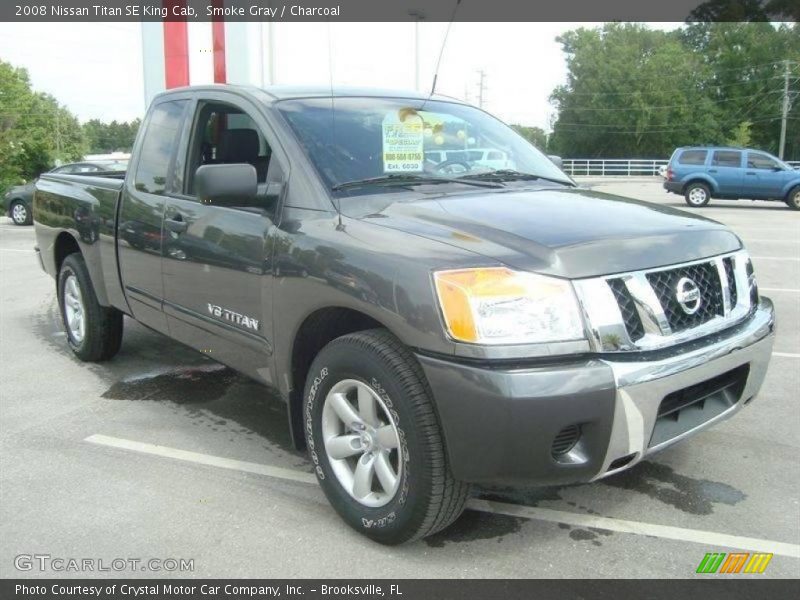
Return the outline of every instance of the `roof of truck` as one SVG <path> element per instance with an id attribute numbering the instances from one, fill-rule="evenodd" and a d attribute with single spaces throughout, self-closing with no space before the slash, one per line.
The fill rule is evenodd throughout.
<path id="1" fill-rule="evenodd" d="M 346 86 L 312 85 L 299 86 L 289 85 L 281 85 L 261 87 L 246 85 L 220 84 L 203 85 L 174 88 L 160 94 L 159 97 L 180 93 L 196 91 L 212 91 L 226 89 L 246 94 L 253 94 L 266 95 L 274 101 L 304 98 L 368 97 L 403 98 L 424 100 L 429 98 L 429 94 L 411 90 Z M 462 100 L 440 94 L 434 94 L 430 99 L 462 103 Z"/>

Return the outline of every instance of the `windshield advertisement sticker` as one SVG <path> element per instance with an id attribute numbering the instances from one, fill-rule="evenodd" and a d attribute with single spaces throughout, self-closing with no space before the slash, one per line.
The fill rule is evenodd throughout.
<path id="1" fill-rule="evenodd" d="M 387 114 L 382 123 L 383 150 L 383 169 L 385 173 L 406 172 L 419 172 L 423 170 L 423 120 L 413 109 L 403 109 L 399 111 Z"/>

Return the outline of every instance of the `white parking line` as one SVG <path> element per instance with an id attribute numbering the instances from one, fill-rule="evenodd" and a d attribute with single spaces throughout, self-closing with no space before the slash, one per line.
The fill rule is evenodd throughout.
<path id="1" fill-rule="evenodd" d="M 663 538 L 708 545 L 771 553 L 800 559 L 800 545 L 747 537 L 597 516 L 477 499 L 471 499 L 467 507 L 478 511 L 583 527 L 593 527 L 610 531 Z M 316 483 L 316 477 L 312 474 L 255 463 L 235 460 L 98 434 L 87 437 L 84 441 L 99 445 L 228 469 L 263 475 L 303 483 Z"/>
<path id="2" fill-rule="evenodd" d="M 727 547 L 760 552 L 768 552 L 800 559 L 800 545 L 732 535 L 722 533 L 690 529 L 568 512 L 484 500 L 472 499 L 468 507 L 486 512 L 566 524 L 581 527 L 590 527 L 624 533 L 628 533 L 696 543 L 704 545 Z"/>
<path id="3" fill-rule="evenodd" d="M 0 247 L 0 251 L 13 252 L 27 253 L 31 253 L 36 252 L 33 250 L 21 249 L 1 248 Z"/>
<path id="4" fill-rule="evenodd" d="M 800 358 L 800 354 L 791 353 L 777 352 L 772 352 L 772 356 L 778 357 L 791 358 Z"/>
<path id="5" fill-rule="evenodd" d="M 255 463 L 235 460 L 145 443 L 97 434 L 84 439 L 88 442 L 148 454 L 207 465 L 222 468 L 252 473 L 304 483 L 316 483 L 316 477 L 312 474 Z"/>
<path id="6" fill-rule="evenodd" d="M 773 288 L 759 287 L 759 291 L 775 292 L 784 293 L 800 293 L 800 289 L 780 288 Z"/>

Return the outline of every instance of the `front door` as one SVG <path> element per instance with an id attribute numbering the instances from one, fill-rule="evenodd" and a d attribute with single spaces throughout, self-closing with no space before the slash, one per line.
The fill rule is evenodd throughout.
<path id="1" fill-rule="evenodd" d="M 188 139 L 187 158 L 182 193 L 169 198 L 165 211 L 163 275 L 165 291 L 165 308 L 172 336 L 200 350 L 215 359 L 268 383 L 272 382 L 269 356 L 272 350 L 272 292 L 271 251 L 277 198 L 266 198 L 268 174 L 274 180 L 282 177 L 282 170 L 273 156 L 262 126 L 249 114 L 234 104 L 217 101 L 202 101 L 197 104 Z M 224 207 L 203 204 L 194 196 L 193 173 L 202 164 L 249 163 L 255 167 L 259 178 L 259 199 L 251 206 Z"/>
<path id="2" fill-rule="evenodd" d="M 137 158 L 125 183 L 118 219 L 118 255 L 120 273 L 128 303 L 134 317 L 141 322 L 161 332 L 167 332 L 167 322 L 162 309 L 164 290 L 161 272 L 162 266 L 162 249 L 164 237 L 162 222 L 168 191 L 171 184 L 175 156 L 183 128 L 184 114 L 189 104 L 189 100 L 172 100 L 154 104 L 145 120 L 143 136 L 134 152 Z"/>
<path id="3" fill-rule="evenodd" d="M 773 158 L 766 154 L 757 152 L 747 152 L 747 166 L 744 179 L 743 187 L 747 193 L 747 198 L 781 198 L 786 180 L 786 172 L 781 165 Z"/>

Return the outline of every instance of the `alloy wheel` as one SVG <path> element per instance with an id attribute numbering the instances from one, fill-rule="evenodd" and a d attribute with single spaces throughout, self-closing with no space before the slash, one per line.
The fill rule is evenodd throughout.
<path id="1" fill-rule="evenodd" d="M 70 335 L 76 344 L 81 344 L 85 335 L 85 309 L 81 292 L 76 276 L 71 273 L 67 278 L 64 284 L 64 308 L 66 320 L 66 324 Z"/>
<path id="2" fill-rule="evenodd" d="M 384 401 L 374 389 L 362 381 L 347 379 L 335 384 L 326 396 L 322 414 L 322 435 L 325 449 L 331 468 L 339 483 L 356 501 L 365 506 L 374 508 L 384 506 L 392 500 L 399 489 L 403 466 L 398 429 L 394 420 Z"/>

